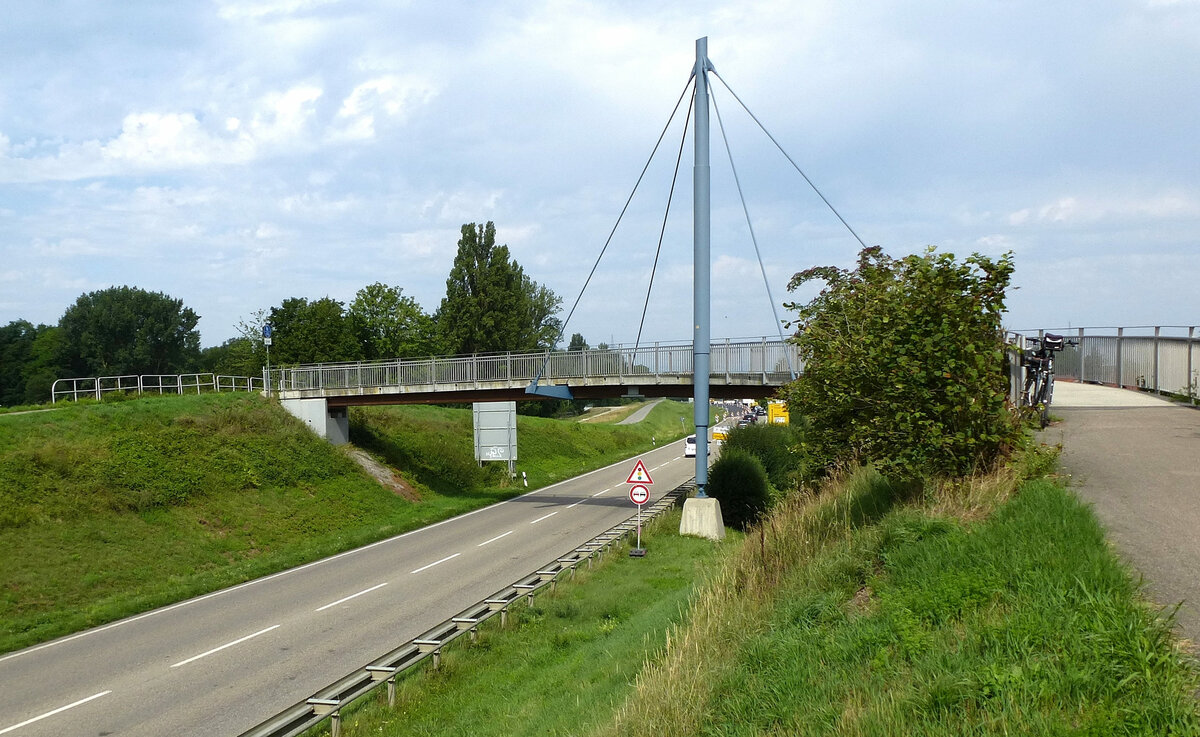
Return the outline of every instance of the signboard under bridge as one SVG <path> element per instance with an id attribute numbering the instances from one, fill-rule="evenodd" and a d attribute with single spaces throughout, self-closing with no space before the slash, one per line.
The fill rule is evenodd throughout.
<path id="1" fill-rule="evenodd" d="M 486 461 L 507 461 L 511 475 L 514 471 L 514 465 L 517 459 L 516 401 L 505 402 L 473 402 L 473 415 L 475 458 L 481 464 Z"/>

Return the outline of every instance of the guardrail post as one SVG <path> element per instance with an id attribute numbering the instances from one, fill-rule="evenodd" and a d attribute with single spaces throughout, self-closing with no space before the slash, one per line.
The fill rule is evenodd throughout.
<path id="1" fill-rule="evenodd" d="M 1159 391 L 1160 352 L 1160 338 L 1161 326 L 1155 326 L 1154 330 L 1153 377 L 1153 389 L 1157 394 Z"/>
<path id="2" fill-rule="evenodd" d="M 1124 387 L 1123 374 L 1123 350 L 1122 348 L 1124 327 L 1117 328 L 1116 351 L 1116 372 L 1117 386 L 1122 388 Z"/>
<path id="3" fill-rule="evenodd" d="M 1186 378 L 1187 388 L 1191 404 L 1194 405 L 1197 403 L 1197 395 L 1200 394 L 1200 379 L 1196 379 L 1196 384 L 1193 384 L 1193 355 L 1195 332 L 1195 326 L 1190 326 L 1188 332 L 1186 366 Z"/>
<path id="4" fill-rule="evenodd" d="M 1077 334 L 1077 347 L 1079 362 L 1079 372 L 1078 381 L 1082 383 L 1086 380 L 1085 361 L 1084 340 L 1084 328 L 1080 327 Z"/>

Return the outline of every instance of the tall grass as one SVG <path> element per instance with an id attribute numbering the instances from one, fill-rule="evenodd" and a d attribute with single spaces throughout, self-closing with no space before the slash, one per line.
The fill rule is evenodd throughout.
<path id="1" fill-rule="evenodd" d="M 703 707 L 714 697 L 713 688 L 735 662 L 743 644 L 765 627 L 763 612 L 773 603 L 776 590 L 786 575 L 811 561 L 832 541 L 844 539 L 852 530 L 877 519 L 895 504 L 897 490 L 872 470 L 863 470 L 828 484 L 820 499 L 807 495 L 796 495 L 784 501 L 763 524 L 752 530 L 738 552 L 725 561 L 694 601 L 688 623 L 671 631 L 664 654 L 646 665 L 638 677 L 635 691 L 618 712 L 612 725 L 598 733 L 604 735 L 696 735 L 705 718 Z"/>

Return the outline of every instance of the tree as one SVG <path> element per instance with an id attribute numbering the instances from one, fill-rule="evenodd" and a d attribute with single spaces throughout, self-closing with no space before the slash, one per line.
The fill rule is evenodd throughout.
<path id="1" fill-rule="evenodd" d="M 584 337 L 581 333 L 575 333 L 571 336 L 567 350 L 573 352 L 586 350 L 588 349 L 588 345 Z"/>
<path id="2" fill-rule="evenodd" d="M 25 403 L 30 404 L 50 401 L 54 381 L 59 378 L 67 378 L 68 372 L 64 364 L 65 346 L 63 331 L 59 326 L 38 326 L 36 336 L 31 345 L 27 361 L 23 368 L 22 375 L 25 391 Z"/>
<path id="3" fill-rule="evenodd" d="M 15 320 L 0 329 L 0 406 L 12 406 L 25 403 L 25 382 L 23 376 L 24 369 L 30 358 L 30 351 L 39 330 L 26 320 Z"/>
<path id="4" fill-rule="evenodd" d="M 495 227 L 491 221 L 482 226 L 472 223 L 463 225 L 456 255 L 447 282 L 446 294 L 436 314 L 436 322 L 446 350 L 454 354 L 508 351 L 529 351 L 553 347 L 561 323 L 554 317 L 562 301 L 552 291 L 528 278 L 519 264 L 512 260 L 507 246 L 495 244 Z"/>
<path id="5" fill-rule="evenodd" d="M 207 348 L 202 351 L 199 365 L 202 370 L 220 375 L 257 377 L 262 375 L 265 355 L 261 349 L 261 345 L 257 346 L 249 339 L 239 336 L 225 341 L 221 345 Z"/>
<path id="6" fill-rule="evenodd" d="M 199 355 L 199 334 L 195 327 L 200 317 L 180 301 L 162 293 L 153 293 L 134 287 L 120 286 L 83 294 L 60 318 L 67 369 L 77 376 L 180 373 L 190 369 Z"/>
<path id="7" fill-rule="evenodd" d="M 855 460 L 872 462 L 885 474 L 904 480 L 965 474 L 992 464 L 1018 431 L 1007 409 L 1001 317 L 1005 293 L 1013 268 L 1011 253 L 995 260 L 975 254 L 958 264 L 952 254 L 938 254 L 932 247 L 923 254 L 894 259 L 874 247 L 862 249 L 854 271 L 819 266 L 795 274 L 788 286 L 790 291 L 811 280 L 823 280 L 827 286 L 809 303 L 785 305 L 798 312 L 796 341 L 804 362 L 804 373 L 786 389 L 793 416 L 803 413 L 809 424 L 802 443 L 817 465 L 827 468 Z"/>
<path id="8" fill-rule="evenodd" d="M 403 295 L 402 288 L 389 286 L 378 282 L 359 290 L 348 309 L 348 315 L 363 347 L 364 357 L 370 359 L 392 358 L 430 355 L 437 352 L 436 330 L 433 318 L 424 312 L 413 298 Z"/>
<path id="9" fill-rule="evenodd" d="M 272 359 L 280 364 L 352 361 L 363 358 L 361 346 L 341 302 L 326 297 L 310 302 L 305 298 L 290 298 L 283 301 L 280 306 L 271 308 L 270 323 L 273 327 Z"/>

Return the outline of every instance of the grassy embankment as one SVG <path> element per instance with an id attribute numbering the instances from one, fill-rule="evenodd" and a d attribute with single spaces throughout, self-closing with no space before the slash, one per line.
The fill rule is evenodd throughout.
<path id="1" fill-rule="evenodd" d="M 423 670 L 404 679 L 395 711 L 379 700 L 352 711 L 343 723 L 345 735 L 729 735 L 1198 734 L 1195 664 L 1172 642 L 1168 623 L 1143 601 L 1127 570 L 1115 560 L 1091 511 L 1052 480 L 1018 481 L 1007 474 L 908 499 L 868 471 L 828 487 L 819 498 L 791 499 L 750 535 L 733 535 L 720 545 L 678 538 L 676 515 L 644 537 L 650 553 L 644 560 L 611 555 L 602 567 L 517 613 L 519 626 L 503 632 L 491 625 L 478 644 L 454 648 L 439 671 Z"/>
<path id="2" fill-rule="evenodd" d="M 473 460 L 470 410 L 423 407 L 382 408 L 353 412 L 351 437 L 392 461 L 419 497 L 416 504 L 381 487 L 340 450 L 316 438 L 276 405 L 251 394 L 224 394 L 64 406 L 53 411 L 0 417 L 0 653 L 316 559 L 483 506 L 525 491 L 508 483 L 496 464 L 482 471 Z M 618 427 L 521 417 L 518 421 L 520 464 L 533 488 L 607 464 L 651 447 L 651 438 L 682 437 L 681 416 L 691 427 L 689 405 L 666 401 L 639 425 Z"/>

